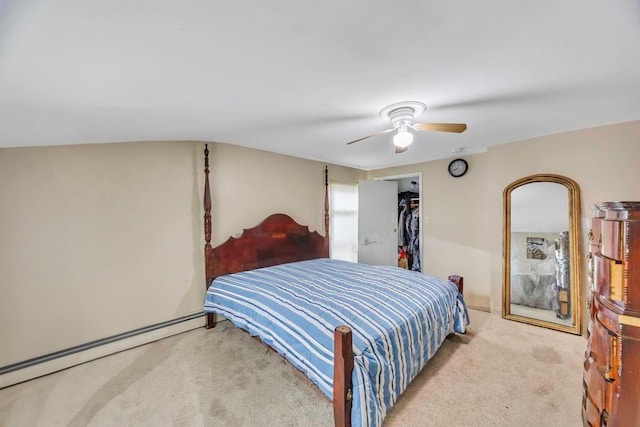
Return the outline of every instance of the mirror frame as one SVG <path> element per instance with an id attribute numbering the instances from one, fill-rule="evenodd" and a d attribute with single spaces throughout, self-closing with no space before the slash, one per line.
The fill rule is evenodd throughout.
<path id="1" fill-rule="evenodd" d="M 560 175 L 550 174 L 536 174 L 519 179 L 508 185 L 503 192 L 503 298 L 502 317 L 507 319 L 580 335 L 582 330 L 582 271 L 580 263 L 581 257 L 581 247 L 580 210 L 581 202 L 579 185 L 571 179 Z M 572 326 L 563 325 L 558 323 L 512 314 L 510 309 L 511 289 L 511 192 L 524 185 L 537 182 L 549 182 L 561 184 L 568 189 L 570 248 L 570 280 L 571 298 L 570 296 Z"/>

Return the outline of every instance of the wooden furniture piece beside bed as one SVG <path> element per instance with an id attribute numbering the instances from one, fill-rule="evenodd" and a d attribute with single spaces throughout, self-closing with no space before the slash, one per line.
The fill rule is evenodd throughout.
<path id="1" fill-rule="evenodd" d="M 209 180 L 209 150 L 205 144 L 205 184 L 204 197 L 205 269 L 206 279 L 205 286 L 207 290 L 212 281 L 219 276 L 292 262 L 329 257 L 329 219 L 328 170 L 325 166 L 324 184 L 325 188 L 324 201 L 324 237 L 316 232 L 310 232 L 308 227 L 297 224 L 293 219 L 284 214 L 272 214 L 256 227 L 245 229 L 239 238 L 231 237 L 225 242 L 213 249 L 211 245 L 211 196 Z M 352 384 L 352 374 L 354 367 L 354 355 L 352 343 L 352 330 L 346 325 L 337 325 L 334 331 L 334 361 L 333 394 L 334 423 L 336 427 L 351 426 Z M 455 284 L 462 295 L 463 289 L 463 280 L 461 276 L 451 275 L 448 279 Z M 215 314 L 206 314 L 206 328 L 215 328 Z"/>
<path id="2" fill-rule="evenodd" d="M 590 251 L 588 256 L 591 287 L 591 304 L 588 340 L 584 363 L 582 417 L 585 426 L 640 426 L 640 298 L 640 202 L 611 202 L 597 204 L 589 235 Z"/>

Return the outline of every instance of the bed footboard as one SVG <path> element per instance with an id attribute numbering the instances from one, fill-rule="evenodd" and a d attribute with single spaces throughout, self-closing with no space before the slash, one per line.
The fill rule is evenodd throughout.
<path id="1" fill-rule="evenodd" d="M 353 393 L 352 388 L 352 374 L 354 366 L 354 356 L 352 344 L 352 332 L 349 326 L 337 326 L 334 332 L 334 372 L 333 397 L 334 423 L 335 427 L 351 427 L 351 414 Z M 464 283 L 464 277 L 457 275 L 449 275 L 448 280 L 455 284 L 461 295 L 463 295 Z"/>
<path id="2" fill-rule="evenodd" d="M 456 285 L 460 294 L 463 295 L 464 280 L 462 276 L 456 275 L 450 275 L 447 279 Z"/>
<path id="3" fill-rule="evenodd" d="M 353 395 L 352 388 L 352 374 L 354 366 L 354 356 L 352 342 L 352 332 L 350 328 L 346 326 L 337 326 L 334 332 L 334 368 L 333 399 L 334 421 L 335 427 L 351 427 L 351 419 L 352 399 Z"/>

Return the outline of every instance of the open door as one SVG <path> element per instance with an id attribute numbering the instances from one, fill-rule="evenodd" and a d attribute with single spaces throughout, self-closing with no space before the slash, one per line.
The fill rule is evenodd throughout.
<path id="1" fill-rule="evenodd" d="M 373 181 L 360 181 L 358 192 L 359 201 L 358 220 L 358 262 L 374 265 L 390 265 L 397 266 L 397 255 L 398 239 L 397 235 L 398 217 L 397 199 L 398 195 L 398 184 L 394 181 Z"/>

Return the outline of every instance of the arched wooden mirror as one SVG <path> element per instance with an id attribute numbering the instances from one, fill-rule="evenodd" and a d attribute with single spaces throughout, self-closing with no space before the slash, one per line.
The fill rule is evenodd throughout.
<path id="1" fill-rule="evenodd" d="M 581 334 L 581 312 L 580 223 L 580 192 L 576 182 L 564 176 L 548 174 L 538 174 L 519 179 L 506 187 L 504 191 L 503 264 L 503 317 L 509 319 L 576 334 Z"/>

